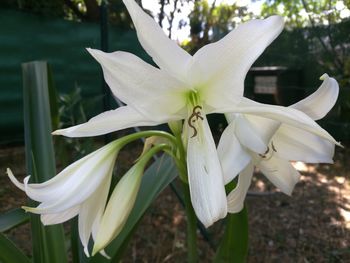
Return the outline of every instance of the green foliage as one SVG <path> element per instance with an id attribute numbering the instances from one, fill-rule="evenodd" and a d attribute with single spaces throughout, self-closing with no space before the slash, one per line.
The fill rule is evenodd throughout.
<path id="1" fill-rule="evenodd" d="M 0 214 L 0 232 L 4 232 L 9 230 L 20 225 L 25 223 L 29 221 L 29 216 L 23 209 L 17 208 L 2 214 Z"/>
<path id="2" fill-rule="evenodd" d="M 218 248 L 213 262 L 218 263 L 230 263 L 228 262 L 242 263 L 246 262 L 248 253 L 248 219 L 247 210 L 245 206 L 244 209 L 238 213 L 234 214 L 228 214 L 225 219 L 226 223 L 225 233 L 224 234 Z"/>
<path id="3" fill-rule="evenodd" d="M 51 124 L 49 100 L 49 89 L 54 87 L 49 87 L 47 65 L 45 62 L 30 62 L 22 64 L 23 76 L 23 94 L 24 112 L 26 153 L 27 173 L 31 175 L 31 181 L 35 183 L 40 183 L 48 180 L 56 175 L 53 147 L 51 136 Z M 39 215 L 31 215 L 32 234 L 33 254 L 33 258 L 36 263 L 44 263 L 48 262 L 57 263 L 62 263 L 67 262 L 63 229 L 61 225 L 44 227 L 41 223 Z"/>
<path id="4" fill-rule="evenodd" d="M 75 85 L 73 90 L 69 93 L 65 94 L 61 94 L 59 97 L 59 107 L 58 112 L 59 120 L 59 124 L 57 128 L 61 128 L 73 126 L 86 122 L 87 120 L 86 112 L 97 105 L 100 105 L 103 98 L 103 95 L 96 96 L 92 98 L 83 99 L 81 89 L 79 86 Z M 85 138 L 81 139 L 77 138 L 72 138 L 60 136 L 54 137 L 55 143 L 56 154 L 61 165 L 65 166 L 72 162 L 72 160 L 76 160 L 81 157 L 88 154 L 94 150 L 94 143 L 92 138 Z"/>
<path id="5" fill-rule="evenodd" d="M 317 25 L 323 25 L 341 22 L 343 19 L 341 14 L 342 10 L 336 8 L 338 0 L 297 0 L 293 1 L 285 0 L 266 0 L 262 7 L 261 16 L 268 16 L 276 14 L 281 15 L 285 17 L 287 26 L 291 28 L 299 27 L 303 27 L 310 26 L 314 22 Z M 350 4 L 345 1 L 339 1 L 344 3 L 345 6 Z M 313 22 L 310 21 L 310 19 L 314 21 Z"/>
<path id="6" fill-rule="evenodd" d="M 43 15 L 52 16 L 63 16 L 64 14 L 64 1 L 62 0 L 52 0 L 48 1 L 46 0 L 4 0 L 1 4 L 3 8 L 4 7 L 17 8 L 21 10 L 29 11 L 35 13 Z"/>
<path id="7" fill-rule="evenodd" d="M 248 218 L 247 209 L 245 205 L 244 208 L 238 213 L 232 214 L 228 213 L 225 219 L 225 231 L 217 249 L 213 262 L 216 263 L 227 263 L 231 262 L 238 263 L 242 263 L 246 262 L 248 254 Z M 227 194 L 234 189 L 237 185 L 237 180 L 234 180 L 225 186 L 226 192 Z"/>
<path id="8" fill-rule="evenodd" d="M 239 22 L 243 21 L 252 16 L 247 10 L 247 6 L 238 6 L 237 3 L 231 4 L 222 3 L 218 5 L 209 5 L 208 0 L 204 0 L 200 1 L 195 1 L 194 8 L 189 16 L 191 29 L 190 34 L 191 38 L 191 42 L 184 46 L 189 52 L 193 53 L 201 47 L 213 41 L 215 41 L 221 38 L 234 28 Z"/>
<path id="9" fill-rule="evenodd" d="M 0 7 L 5 8 L 17 9 L 47 17 L 58 17 L 76 21 L 80 21 L 99 22 L 100 18 L 100 6 L 101 0 L 52 0 L 48 1 L 44 0 L 3 0 Z M 121 27 L 130 29 L 132 23 L 124 5 L 121 0 L 111 0 L 107 1 L 110 7 L 109 12 L 109 18 L 110 22 Z"/>
<path id="10" fill-rule="evenodd" d="M 7 238 L 4 234 L 0 233 L 0 252 L 1 250 L 0 257 L 0 263 L 29 263 L 31 262 L 28 257 L 26 257 L 22 251 L 16 247 L 14 243 Z"/>

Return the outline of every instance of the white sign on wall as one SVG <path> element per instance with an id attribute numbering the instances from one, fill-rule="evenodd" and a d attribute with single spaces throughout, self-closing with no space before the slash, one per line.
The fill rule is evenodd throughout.
<path id="1" fill-rule="evenodd" d="M 254 81 L 254 92 L 258 94 L 276 94 L 277 92 L 277 76 L 255 76 Z"/>

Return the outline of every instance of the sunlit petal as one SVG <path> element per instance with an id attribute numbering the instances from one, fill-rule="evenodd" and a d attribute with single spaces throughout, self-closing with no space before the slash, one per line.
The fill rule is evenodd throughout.
<path id="1" fill-rule="evenodd" d="M 219 159 L 218 158 L 214 141 L 206 117 L 202 120 L 199 120 L 194 124 L 198 133 L 192 138 L 192 127 L 189 132 L 187 151 L 187 155 L 188 175 L 191 197 L 192 204 L 197 216 L 202 223 L 207 227 L 211 225 L 216 221 L 226 216 L 227 212 L 227 207 L 223 176 Z"/>
<path id="2" fill-rule="evenodd" d="M 266 177 L 278 188 L 287 195 L 291 195 L 295 185 L 298 181 L 301 175 L 297 171 L 288 161 L 272 156 L 271 158 L 265 159 L 262 158 L 260 162 L 256 165 Z"/>
<path id="3" fill-rule="evenodd" d="M 290 106 L 291 107 L 299 110 L 303 112 L 313 119 L 318 120 L 324 117 L 332 108 L 335 104 L 338 97 L 339 91 L 339 87 L 337 82 L 334 78 L 330 78 L 326 73 L 321 78 L 323 81 L 322 85 L 312 94 L 306 98 Z"/>
<path id="4" fill-rule="evenodd" d="M 329 133 L 322 128 L 313 120 L 301 111 L 292 108 L 265 104 L 255 102 L 249 99 L 243 98 L 240 103 L 239 107 L 235 108 L 234 111 L 242 113 L 254 115 L 259 116 L 270 119 L 293 126 L 312 133 L 338 145 L 340 145 Z"/>
<path id="5" fill-rule="evenodd" d="M 136 126 L 152 126 L 157 125 L 163 123 L 163 121 L 158 121 L 151 119 L 147 119 L 136 110 L 128 106 L 124 106 L 114 110 L 108 111 L 100 114 L 94 117 L 87 122 L 82 124 L 70 127 L 65 129 L 57 130 L 52 134 L 57 135 L 63 135 L 69 137 L 81 137 L 96 136 L 101 135 L 115 131 Z"/>
<path id="6" fill-rule="evenodd" d="M 140 114 L 144 115 L 148 118 L 163 120 L 169 116 L 176 115 L 179 111 L 185 107 L 184 93 L 189 90 L 184 83 L 174 78 L 165 72 L 148 64 L 133 54 L 125 52 L 106 53 L 99 50 L 92 49 L 88 49 L 92 56 L 101 64 L 106 82 L 109 86 L 116 97 L 128 105 L 138 110 Z"/>
<path id="7" fill-rule="evenodd" d="M 189 54 L 176 44 L 175 42 L 168 38 L 158 24 L 147 14 L 140 8 L 134 0 L 123 0 L 127 8 L 135 26 L 138 38 L 142 46 L 160 68 L 171 74 L 179 79 L 184 79 L 188 70 L 188 65 L 192 58 Z"/>
<path id="8" fill-rule="evenodd" d="M 275 154 L 281 158 L 286 160 L 297 161 L 301 161 L 311 163 L 333 163 L 332 157 L 333 158 L 335 146 L 334 143 L 328 141 L 315 135 L 297 128 L 284 124 L 282 124 L 275 134 L 272 139 L 276 152 Z"/>
<path id="9" fill-rule="evenodd" d="M 238 103 L 240 98 L 243 96 L 244 80 L 250 67 L 270 43 L 279 35 L 282 30 L 284 25 L 283 18 L 278 16 L 272 16 L 263 20 L 252 20 L 240 25 L 220 40 L 212 44 L 207 45 L 200 49 L 193 57 L 194 61 L 190 71 L 193 84 L 201 88 L 207 104 L 215 108 L 224 105 L 229 105 L 233 103 Z"/>

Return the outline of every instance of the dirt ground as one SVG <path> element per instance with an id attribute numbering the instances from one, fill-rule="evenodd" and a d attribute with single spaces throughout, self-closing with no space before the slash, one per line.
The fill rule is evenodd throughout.
<path id="1" fill-rule="evenodd" d="M 249 216 L 249 239 L 250 245 L 248 262 L 295 262 L 299 263 L 318 262 L 350 262 L 350 174 L 349 170 L 350 158 L 350 144 L 346 144 L 346 149 L 337 148 L 334 165 L 307 165 L 300 163 L 295 164 L 302 174 L 301 180 L 297 185 L 291 198 L 279 192 L 257 171 L 251 190 L 254 193 L 247 197 L 247 204 Z M 131 242 L 123 262 L 127 263 L 132 262 L 185 262 L 186 256 L 186 245 L 185 240 L 186 218 L 183 208 L 170 188 L 167 188 L 150 208 L 147 212 Z M 26 201 L 25 195 L 11 184 L 5 174 L 6 167 L 11 167 L 16 176 L 23 178 L 25 173 L 24 148 L 20 146 L 0 147 L 0 213 L 23 205 Z M 30 234 L 28 225 L 23 225 L 5 233 L 9 237 L 25 251 L 30 255 Z M 210 262 L 215 252 L 198 231 L 200 262 Z M 119 163 L 130 164 L 135 156 L 133 153 L 140 150 L 141 145 L 135 145 L 122 153 L 119 159 Z M 223 223 L 219 222 L 207 230 L 214 243 L 219 239 Z M 122 164 L 121 171 L 125 169 Z"/>

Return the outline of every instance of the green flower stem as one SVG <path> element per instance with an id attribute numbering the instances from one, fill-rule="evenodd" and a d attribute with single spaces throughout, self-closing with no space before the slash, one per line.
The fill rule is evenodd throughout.
<path id="1" fill-rule="evenodd" d="M 191 263 L 198 262 L 197 240 L 197 219 L 196 215 L 192 206 L 190 195 L 189 185 L 186 183 L 182 181 L 182 186 L 184 194 L 185 212 L 186 212 L 187 220 L 187 240 L 188 258 L 188 262 Z"/>
<path id="2" fill-rule="evenodd" d="M 144 154 L 143 155 L 139 160 L 138 162 L 139 162 L 141 166 L 146 166 L 146 165 L 153 156 L 154 155 L 160 151 L 164 151 L 165 152 L 170 154 L 172 156 L 171 152 L 169 153 L 170 147 L 169 145 L 165 144 L 160 144 L 153 147 Z"/>
<path id="3" fill-rule="evenodd" d="M 176 138 L 172 135 L 169 133 L 161 131 L 154 130 L 151 130 L 147 131 L 143 131 L 131 134 L 123 137 L 112 142 L 114 144 L 118 144 L 120 147 L 121 148 L 131 142 L 141 138 L 154 136 L 163 137 L 169 140 L 173 146 L 176 146 L 177 142 Z"/>
<path id="4" fill-rule="evenodd" d="M 232 214 L 228 214 L 225 219 L 226 223 L 225 232 L 217 249 L 215 257 L 213 263 L 229 262 L 242 263 L 246 262 L 248 253 L 248 218 L 247 209 L 245 205 L 244 208 L 238 213 Z M 236 187 L 237 183 L 234 181 L 226 185 L 226 192 L 228 193 Z"/>
<path id="5" fill-rule="evenodd" d="M 175 134 L 176 138 L 176 144 L 178 148 L 178 161 L 176 164 L 178 169 L 184 195 L 184 200 L 185 210 L 187 218 L 187 237 L 188 261 L 189 263 L 198 262 L 197 237 L 197 218 L 191 203 L 190 191 L 188 183 L 188 179 L 186 158 L 186 154 L 185 150 L 181 136 L 181 133 Z"/>
<path id="6" fill-rule="evenodd" d="M 179 172 L 179 176 L 181 180 L 187 184 L 188 184 L 187 166 L 186 155 L 185 149 L 183 143 L 180 132 L 179 133 L 175 135 L 176 143 L 176 144 L 178 148 L 178 158 L 176 162 L 177 167 Z"/>

